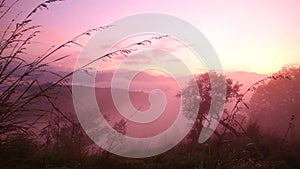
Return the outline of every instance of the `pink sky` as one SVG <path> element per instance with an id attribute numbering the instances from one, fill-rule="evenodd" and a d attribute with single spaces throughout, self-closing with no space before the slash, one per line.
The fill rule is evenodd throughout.
<path id="1" fill-rule="evenodd" d="M 283 66 L 289 64 L 300 64 L 300 1 L 295 0 L 283 1 L 275 0 L 277 1 L 269 0 L 261 1 L 257 0 L 249 1 L 181 1 L 177 0 L 171 1 L 117 1 L 113 0 L 109 1 L 89 0 L 67 0 L 67 1 L 51 5 L 50 10 L 41 12 L 34 16 L 35 23 L 43 25 L 42 32 L 40 36 L 36 40 L 38 49 L 45 49 L 53 44 L 59 44 L 70 39 L 74 36 L 90 28 L 108 24 L 120 18 L 135 14 L 150 12 L 162 13 L 172 15 L 185 20 L 197 27 L 209 40 L 217 52 L 225 71 L 235 71 L 240 70 L 261 73 L 270 73 L 279 70 Z M 41 1 L 37 0 L 26 0 L 17 5 L 14 9 L 26 12 Z M 60 66 L 69 67 L 72 65 L 63 62 Z M 72 51 L 77 54 L 81 51 L 77 48 Z"/>
<path id="2" fill-rule="evenodd" d="M 222 66 L 226 72 L 237 71 L 245 71 L 266 74 L 278 71 L 285 65 L 294 64 L 300 64 L 300 1 L 296 0 L 291 0 L 287 2 L 270 0 L 236 1 L 231 0 L 227 1 L 189 1 L 173 0 L 166 1 L 162 0 L 158 1 L 153 0 L 147 1 L 80 0 L 67 0 L 64 2 L 56 3 L 51 5 L 50 9 L 38 13 L 32 18 L 34 23 L 42 25 L 41 34 L 34 40 L 34 46 L 31 50 L 36 57 L 52 45 L 58 45 L 91 28 L 109 24 L 124 17 L 136 14 L 153 12 L 171 15 L 183 19 L 187 21 L 199 29 L 209 40 L 219 56 Z M 135 77 L 130 89 L 138 89 L 142 86 L 144 91 L 152 89 L 144 83 L 151 83 L 151 87 L 158 88 L 167 89 L 167 98 L 172 101 L 166 107 L 165 114 L 161 118 L 154 122 L 155 130 L 149 125 L 143 125 L 131 123 L 131 127 L 137 129 L 128 134 L 132 136 L 144 137 L 157 134 L 166 129 L 175 118 L 174 110 L 178 109 L 179 102 L 178 98 L 174 97 L 178 92 L 173 92 L 178 87 L 176 83 L 166 82 L 165 77 L 161 77 L 161 81 L 144 79 L 140 76 Z M 178 69 L 176 63 L 169 61 L 175 58 L 169 57 L 164 60 L 156 55 L 154 55 L 160 52 L 153 52 L 154 58 L 159 61 L 147 60 L 150 56 L 144 53 L 142 60 L 133 60 L 134 66 L 137 69 L 149 61 L 149 65 L 156 65 L 163 61 L 173 68 L 177 76 L 181 75 L 182 69 Z M 66 69 L 73 69 L 77 57 L 82 49 L 77 47 L 61 51 L 56 55 L 68 52 L 73 53 L 73 58 L 61 62 L 54 66 Z M 13 9 L 17 12 L 22 11 L 26 14 L 35 6 L 42 2 L 41 0 L 23 0 Z M 148 99 L 143 95 L 133 103 L 137 110 L 140 105 L 146 105 L 142 110 L 146 109 L 149 104 Z M 204 68 L 192 59 L 190 59 L 188 68 L 197 70 Z M 113 115 L 117 113 L 114 107 L 111 107 L 111 103 L 106 104 L 103 100 L 99 105 L 103 104 L 107 106 L 107 111 Z M 110 66 L 116 66 L 116 62 L 105 64 L 102 68 L 110 69 Z M 157 45 L 159 48 L 172 49 L 166 42 L 164 45 Z M 119 79 L 120 84 L 127 82 L 128 79 Z M 184 56 L 189 55 L 184 51 L 177 51 Z M 251 79 L 249 74 L 242 78 Z M 174 46 L 179 48 L 177 44 Z M 231 76 L 239 76 L 240 74 Z M 107 97 L 99 97 L 103 99 Z"/>

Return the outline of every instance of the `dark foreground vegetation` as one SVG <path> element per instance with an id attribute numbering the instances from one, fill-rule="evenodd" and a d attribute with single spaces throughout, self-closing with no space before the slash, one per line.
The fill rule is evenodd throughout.
<path id="1" fill-rule="evenodd" d="M 68 91 L 66 83 L 73 72 L 61 75 L 46 68 L 50 65 L 68 57 L 66 56 L 53 58 L 53 54 L 70 45 L 79 45 L 77 39 L 110 27 L 101 27 L 92 29 L 57 47 L 51 48 L 43 55 L 29 62 L 25 59 L 28 55 L 27 48 L 31 46 L 32 39 L 39 34 L 39 26 L 32 25 L 32 16 L 40 10 L 47 9 L 50 4 L 60 0 L 48 0 L 38 6 L 20 21 L 12 18 L 1 33 L 0 52 L 0 168 L 7 169 L 27 169 L 31 168 L 46 169 L 108 169 L 118 168 L 127 169 L 138 168 L 145 169 L 149 168 L 175 169 L 179 168 L 192 169 L 240 169 L 260 169 L 293 169 L 300 168 L 300 111 L 300 67 L 287 67 L 269 77 L 256 82 L 245 91 L 240 91 L 241 84 L 235 82 L 231 79 L 226 78 L 227 91 L 226 104 L 232 104 L 232 108 L 224 110 L 224 114 L 217 129 L 212 137 L 203 144 L 198 144 L 198 138 L 209 109 L 212 95 L 211 90 L 210 78 L 221 79 L 225 76 L 212 72 L 196 76 L 199 91 L 185 89 L 181 95 L 187 99 L 194 95 L 194 92 L 199 92 L 201 97 L 200 107 L 196 122 L 187 137 L 179 144 L 171 150 L 160 155 L 143 159 L 132 159 L 117 156 L 100 149 L 86 136 L 74 114 L 63 110 L 57 105 L 57 100 L 64 96 L 60 89 Z M 14 2 L 1 0 L 0 5 L 1 12 L 0 21 L 2 22 L 13 8 Z M 115 123 L 114 128 L 120 132 L 126 133 L 126 123 L 121 121 Z M 130 54 L 130 50 L 124 49 L 99 58 L 101 59 L 118 54 Z M 39 78 L 45 76 L 57 79 L 49 83 L 43 84 Z M 249 94 L 253 95 L 250 100 L 245 100 L 245 96 Z M 141 42 L 134 45 L 146 45 Z M 185 115 L 189 116 L 188 108 Z"/>
<path id="2" fill-rule="evenodd" d="M 251 137 L 238 137 L 231 134 L 226 134 L 221 141 L 216 138 L 212 138 L 204 144 L 196 144 L 189 143 L 181 144 L 166 153 L 153 157 L 142 159 L 132 159 L 120 157 L 106 152 L 100 151 L 91 154 L 80 149 L 78 143 L 70 140 L 66 143 L 60 143 L 60 147 L 51 146 L 40 143 L 26 135 L 19 135 L 11 138 L 1 145 L 0 162 L 2 168 L 17 168 L 21 169 L 30 168 L 108 168 L 160 168 L 189 168 L 193 169 L 212 168 L 256 168 L 271 168 L 280 169 L 299 168 L 300 149 L 299 146 L 286 145 L 282 148 L 280 140 L 269 135 L 261 136 L 258 127 L 253 125 L 246 130 Z"/>

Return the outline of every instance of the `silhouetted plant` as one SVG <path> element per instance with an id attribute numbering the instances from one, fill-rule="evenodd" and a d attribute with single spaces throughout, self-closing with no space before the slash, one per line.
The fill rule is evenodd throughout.
<path id="1" fill-rule="evenodd" d="M 40 25 L 32 25 L 32 18 L 37 11 L 41 10 L 48 9 L 49 4 L 62 0 L 47 0 L 36 7 L 22 20 L 19 23 L 16 18 L 12 19 L 1 34 L 0 49 L 0 149 L 5 148 L 12 143 L 12 139 L 21 140 L 14 136 L 22 135 L 27 136 L 34 130 L 33 134 L 37 133 L 39 128 L 35 128 L 35 124 L 42 118 L 47 119 L 46 125 L 38 137 L 38 141 L 43 141 L 41 136 L 45 136 L 46 144 L 39 144 L 39 150 L 36 155 L 37 158 L 43 157 L 42 162 L 38 162 L 38 168 L 48 166 L 52 163 L 58 165 L 57 161 L 64 161 L 57 166 L 65 166 L 65 163 L 77 154 L 81 158 L 85 155 L 84 149 L 86 136 L 77 120 L 71 117 L 69 113 L 63 112 L 57 105 L 55 101 L 59 95 L 59 90 L 56 88 L 69 87 L 66 83 L 68 79 L 74 72 L 81 71 L 88 72 L 91 64 L 101 59 L 108 60 L 113 57 L 119 55 L 127 56 L 136 51 L 139 46 L 151 45 L 152 41 L 168 37 L 164 35 L 152 37 L 111 52 L 97 58 L 79 68 L 64 75 L 61 75 L 48 68 L 50 64 L 54 64 L 69 57 L 71 55 L 65 55 L 57 58 L 53 56 L 60 50 L 73 45 L 84 47 L 78 42 L 80 38 L 90 36 L 94 33 L 110 27 L 110 25 L 96 28 L 85 31 L 85 32 L 58 46 L 52 46 L 43 54 L 37 57 L 32 61 L 27 60 L 28 55 L 32 56 L 27 49 L 32 46 L 33 38 L 39 34 Z M 2 0 L 0 3 L 0 10 L 3 10 L 0 17 L 1 22 L 6 19 L 8 13 L 18 1 L 13 2 Z M 49 76 L 51 75 L 57 77 L 57 81 L 43 85 L 39 77 L 43 76 Z M 115 128 L 122 133 L 126 132 L 124 120 L 115 124 Z M 50 109 L 44 107 L 43 105 L 51 105 Z M 59 151 L 66 152 L 63 156 Z M 13 152 L 10 158 L 15 158 Z"/>
<path id="2" fill-rule="evenodd" d="M 57 88 L 65 87 L 69 77 L 76 71 L 89 71 L 89 65 L 101 59 L 108 60 L 113 57 L 120 55 L 127 56 L 135 52 L 141 46 L 149 45 L 155 40 L 168 37 L 164 36 L 152 37 L 111 52 L 99 57 L 76 70 L 70 72 L 65 75 L 61 75 L 46 68 L 47 67 L 69 57 L 69 54 L 55 59 L 53 55 L 62 49 L 74 45 L 84 47 L 79 42 L 80 37 L 89 37 L 94 33 L 111 27 L 110 25 L 91 29 L 58 46 L 49 48 L 43 55 L 37 57 L 31 62 L 27 60 L 27 49 L 32 45 L 32 41 L 39 33 L 40 25 L 32 25 L 32 18 L 37 11 L 48 9 L 49 4 L 62 0 L 47 0 L 36 7 L 18 23 L 17 18 L 12 19 L 1 34 L 0 47 L 0 158 L 1 167 L 14 168 L 143 168 L 246 168 L 283 168 L 292 167 L 297 168 L 297 164 L 293 159 L 299 159 L 299 153 L 293 150 L 278 155 L 272 151 L 275 142 L 274 137 L 264 134 L 264 139 L 260 139 L 261 135 L 259 126 L 253 123 L 245 129 L 236 118 L 237 114 L 244 108 L 251 110 L 254 106 L 245 102 L 244 96 L 251 92 L 259 93 L 265 90 L 264 84 L 271 84 L 273 80 L 282 79 L 293 79 L 292 68 L 285 68 L 280 72 L 255 83 L 242 94 L 239 90 L 241 85 L 226 78 L 227 92 L 226 102 L 235 102 L 234 108 L 230 111 L 225 110 L 223 119 L 221 119 L 220 124 L 224 130 L 217 130 L 215 133 L 221 141 L 212 138 L 204 144 L 191 145 L 182 143 L 173 149 L 159 156 L 143 159 L 134 159 L 122 158 L 107 152 L 99 151 L 91 153 L 84 148 L 92 142 L 87 137 L 77 121 L 67 113 L 60 110 L 55 101 L 59 97 Z M 202 98 L 201 102 L 202 106 L 199 111 L 196 123 L 188 137 L 194 140 L 198 140 L 200 130 L 210 105 L 211 94 L 208 74 L 203 74 L 196 77 Z M 3 21 L 9 12 L 18 1 L 0 0 L 0 21 Z M 38 137 L 46 140 L 35 140 L 35 133 L 31 133 L 37 121 L 48 115 L 48 121 Z M 296 113 L 291 119 L 284 133 L 281 145 L 287 145 L 287 138 L 297 117 Z M 52 75 L 58 77 L 55 82 L 47 84 L 42 84 L 38 77 Z M 126 121 L 121 121 L 114 125 L 115 129 L 121 133 L 126 134 Z M 185 91 L 184 95 L 191 96 L 197 91 Z M 52 106 L 50 110 L 40 106 L 46 103 Z M 228 135 L 228 130 L 235 135 Z M 258 100 L 254 97 L 254 102 Z"/>
<path id="3" fill-rule="evenodd" d="M 31 25 L 33 15 L 40 10 L 48 9 L 48 4 L 62 0 L 48 0 L 40 4 L 29 13 L 21 22 L 18 22 L 13 18 L 5 30 L 1 35 L 0 52 L 0 97 L 0 134 L 2 135 L 19 130 L 25 132 L 30 128 L 32 128 L 34 123 L 48 113 L 57 113 L 70 123 L 72 124 L 75 122 L 71 119 L 55 105 L 54 101 L 58 93 L 52 93 L 54 88 L 58 86 L 62 86 L 74 72 L 83 70 L 87 72 L 89 65 L 101 59 L 109 59 L 116 55 L 122 55 L 126 56 L 135 51 L 137 46 L 143 46 L 151 44 L 152 40 L 163 38 L 167 36 L 159 36 L 150 38 L 130 45 L 124 48 L 116 50 L 99 57 L 77 69 L 65 75 L 61 75 L 48 69 L 49 64 L 53 64 L 61 60 L 65 59 L 70 56 L 67 55 L 57 58 L 52 57 L 55 53 L 64 48 L 69 47 L 72 45 L 83 47 L 78 41 L 81 37 L 90 36 L 95 32 L 112 27 L 110 26 L 102 26 L 97 28 L 91 29 L 56 47 L 52 46 L 47 52 L 40 56 L 36 57 L 33 61 L 29 62 L 26 59 L 26 55 L 30 55 L 26 51 L 27 48 L 31 46 L 32 39 L 38 35 L 39 31 L 40 25 Z M 42 85 L 38 77 L 52 75 L 57 76 L 58 80 L 48 85 Z M 4 20 L 8 11 L 11 10 L 18 0 L 6 7 L 6 0 L 2 0 L 0 3 L 0 9 L 7 8 L 2 14 L 0 19 Z M 47 104 L 50 104 L 55 111 L 48 112 L 39 106 L 41 101 L 47 102 Z M 35 118 L 30 120 L 22 120 L 25 118 Z"/>
<path id="4" fill-rule="evenodd" d="M 199 101 L 200 107 L 196 119 L 194 126 L 190 132 L 188 138 L 192 139 L 193 141 L 198 142 L 198 139 L 203 126 L 203 122 L 207 120 L 206 116 L 207 116 L 208 112 L 211 107 L 211 101 L 212 97 L 210 79 L 214 79 L 215 84 L 214 85 L 219 86 L 221 82 L 219 81 L 225 79 L 226 82 L 226 103 L 233 101 L 241 96 L 240 91 L 241 84 L 237 83 L 234 84 L 232 79 L 227 78 L 226 80 L 224 75 L 219 74 L 215 72 L 201 74 L 196 76 L 196 80 L 198 87 L 199 91 L 195 88 L 188 87 L 184 89 L 181 95 L 184 100 L 184 112 L 186 116 L 190 119 L 191 111 L 190 113 L 190 108 L 195 106 L 193 100 L 196 95 L 196 92 L 198 92 L 200 97 L 196 100 Z M 220 124 L 225 128 L 229 130 L 238 136 L 238 131 L 225 121 L 228 119 L 220 117 Z M 220 98 L 221 100 L 222 96 L 219 92 L 214 94 Z M 215 130 L 214 134 L 219 136 L 222 134 Z M 227 110 L 225 108 L 224 113 L 227 114 Z"/>
<path id="5" fill-rule="evenodd" d="M 269 77 L 269 80 L 258 87 L 250 101 L 249 106 L 250 107 L 249 114 L 251 121 L 258 124 L 262 132 L 273 132 L 274 136 L 282 140 L 281 147 L 287 140 L 291 141 L 295 143 L 299 141 L 297 132 L 293 131 L 294 139 L 287 139 L 288 135 L 292 134 L 290 130 L 295 130 L 294 124 L 297 124 L 297 117 L 299 109 L 299 89 L 298 85 L 299 81 L 299 67 L 284 67 L 282 70 Z M 278 81 L 278 79 L 289 79 L 286 81 Z M 267 120 L 264 123 L 263 120 Z"/>

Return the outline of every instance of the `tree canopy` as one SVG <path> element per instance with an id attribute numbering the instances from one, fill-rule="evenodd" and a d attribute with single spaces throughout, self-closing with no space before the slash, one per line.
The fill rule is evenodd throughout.
<path id="1" fill-rule="evenodd" d="M 215 72 L 209 72 L 211 73 L 206 73 L 198 75 L 195 77 L 198 89 L 189 87 L 183 90 L 182 95 L 186 103 L 184 108 L 184 112 L 187 118 L 193 118 L 189 116 L 192 114 L 189 110 L 194 105 L 193 101 L 200 101 L 200 105 L 198 113 L 196 119 L 196 121 L 188 136 L 192 141 L 198 141 L 199 136 L 202 129 L 204 121 L 205 121 L 209 111 L 211 107 L 212 95 L 212 88 L 211 79 L 213 79 L 214 85 L 220 85 L 221 81 L 225 79 L 226 83 L 226 99 L 225 103 L 231 102 L 235 99 L 239 98 L 241 96 L 240 92 L 240 88 L 242 85 L 238 83 L 234 83 L 233 80 Z M 221 119 L 220 124 L 224 127 L 230 127 L 229 130 L 236 133 L 236 130 L 228 125 L 225 121 Z M 199 92 L 200 99 L 194 99 L 196 92 Z M 223 99 L 223 97 L 220 93 L 216 92 L 217 98 Z M 229 114 L 226 109 L 224 109 L 225 116 Z M 218 135 L 217 131 L 214 133 Z"/>
<path id="2" fill-rule="evenodd" d="M 251 123 L 256 123 L 263 132 L 271 132 L 274 136 L 278 137 L 283 138 L 287 136 L 290 140 L 297 141 L 300 135 L 299 129 L 300 115 L 300 67 L 285 67 L 280 71 L 274 74 L 274 79 L 278 77 L 288 77 L 289 81 L 287 78 L 280 78 L 285 80 L 271 80 L 258 87 L 254 93 L 251 99 L 249 104 L 250 110 Z"/>

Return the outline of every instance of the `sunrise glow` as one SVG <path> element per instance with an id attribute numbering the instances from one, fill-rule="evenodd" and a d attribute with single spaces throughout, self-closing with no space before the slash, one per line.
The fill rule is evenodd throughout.
<path id="1" fill-rule="evenodd" d="M 83 4 L 81 0 L 64 1 L 52 9 L 36 15 L 35 21 L 43 25 L 43 36 L 37 39 L 40 49 L 49 44 L 58 44 L 69 39 L 75 35 L 90 28 L 102 25 L 106 25 L 120 18 L 134 14 L 151 12 L 168 14 L 186 20 L 198 28 L 209 40 L 217 52 L 225 71 L 237 71 L 241 70 L 259 73 L 270 73 L 280 70 L 283 66 L 291 64 L 299 64 L 299 58 L 300 54 L 299 47 L 300 30 L 299 17 L 300 19 L 299 1 L 294 0 L 287 3 L 283 1 L 274 1 L 268 0 L 263 2 L 258 0 L 246 2 L 228 1 L 224 2 L 218 1 L 192 1 L 188 3 L 179 1 L 173 1 L 172 3 L 162 2 L 156 3 L 156 1 L 147 2 L 129 1 L 122 3 L 115 1 L 105 1 L 90 0 Z M 39 2 L 29 1 L 22 8 L 29 10 L 31 5 Z M 71 69 L 72 65 L 66 63 Z M 78 48 L 77 54 L 81 51 Z M 59 30 L 69 30 L 63 32 Z M 43 41 L 47 38 L 47 42 Z"/>

